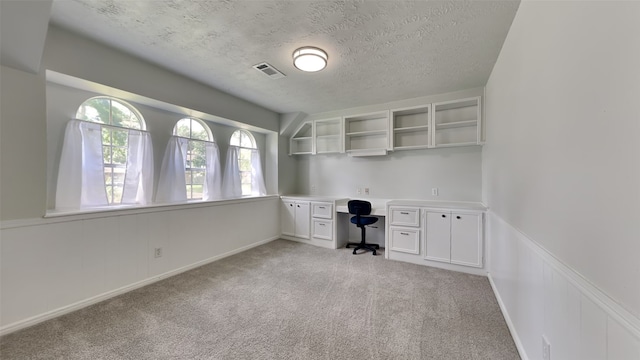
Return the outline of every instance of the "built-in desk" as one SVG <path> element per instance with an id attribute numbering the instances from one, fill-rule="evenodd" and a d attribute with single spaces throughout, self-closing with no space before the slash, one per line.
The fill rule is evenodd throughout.
<path id="1" fill-rule="evenodd" d="M 363 197 L 358 198 L 372 203 L 371 216 L 377 216 L 380 221 L 366 227 L 366 242 L 384 247 L 385 258 L 395 260 L 482 275 L 486 273 L 484 269 L 484 249 L 483 242 L 485 204 L 475 202 L 374 199 Z M 303 196 L 282 196 L 282 238 L 334 249 L 341 248 L 348 242 L 360 242 L 361 230 L 351 223 L 347 204 L 350 199 L 346 198 L 302 195 Z"/>
<path id="2" fill-rule="evenodd" d="M 388 199 L 357 198 L 361 200 L 369 201 L 372 206 L 371 214 L 368 216 L 375 216 L 379 218 L 378 222 L 375 223 L 366 227 L 366 242 L 370 244 L 376 244 L 383 248 L 385 247 L 385 226 L 387 211 L 387 205 Z M 347 203 L 349 199 L 340 202 L 336 207 L 338 224 L 346 224 L 346 234 L 344 238 L 338 239 L 339 243 L 339 247 L 345 246 L 347 242 L 361 242 L 361 230 L 354 225 L 350 223 L 350 217 L 354 215 L 349 214 Z"/>
<path id="3" fill-rule="evenodd" d="M 368 199 L 362 198 L 361 200 L 369 201 L 372 206 L 372 210 L 370 215 L 377 216 L 382 216 L 382 217 L 386 216 L 387 206 L 387 202 L 390 200 L 384 199 Z M 347 204 L 349 200 L 343 200 L 335 206 L 338 213 L 349 213 Z"/>

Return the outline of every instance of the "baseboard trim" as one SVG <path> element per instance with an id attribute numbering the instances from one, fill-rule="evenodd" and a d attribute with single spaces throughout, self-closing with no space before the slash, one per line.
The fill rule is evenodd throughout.
<path id="1" fill-rule="evenodd" d="M 511 228 L 519 234 L 525 246 L 529 248 L 545 262 L 564 277 L 570 283 L 574 286 L 586 297 L 593 302 L 599 307 L 611 318 L 617 322 L 637 338 L 640 339 L 640 319 L 624 308 L 602 290 L 579 273 L 561 260 L 557 258 L 545 248 L 518 229 L 507 222 L 502 217 L 491 211 L 487 213 L 496 220 Z M 497 298 L 500 297 L 492 281 L 492 285 Z M 492 269 L 487 263 L 487 270 Z M 489 270 L 489 278 L 491 278 Z"/>
<path id="2" fill-rule="evenodd" d="M 497 289 L 490 273 L 487 274 L 488 279 L 501 311 L 506 322 L 512 338 L 515 344 L 519 354 L 522 360 L 529 360 L 521 340 L 520 339 L 513 323 L 505 306 Z"/>
<path id="3" fill-rule="evenodd" d="M 89 306 L 114 297 L 151 284 L 193 269 L 245 251 L 258 246 L 263 245 L 280 238 L 280 236 L 275 236 L 228 252 L 208 258 L 186 266 L 181 267 L 123 287 L 103 293 L 81 301 L 56 309 L 1 327 L 0 328 L 0 337 L 22 329 L 27 328 L 48 320 L 70 313 Z"/>

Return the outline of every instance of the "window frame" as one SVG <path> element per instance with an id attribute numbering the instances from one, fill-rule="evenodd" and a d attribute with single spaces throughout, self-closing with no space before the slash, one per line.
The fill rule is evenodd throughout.
<path id="1" fill-rule="evenodd" d="M 106 96 L 96 96 L 87 99 L 82 102 L 76 111 L 75 117 L 77 120 L 91 122 L 100 125 L 101 131 L 101 143 L 103 174 L 104 175 L 105 195 L 107 199 L 108 206 L 121 206 L 124 187 L 126 176 L 126 170 L 128 159 L 128 146 L 129 142 L 128 135 L 129 130 L 146 131 L 146 122 L 139 110 L 129 103 L 123 100 L 114 97 Z M 109 101 L 109 114 L 108 123 L 95 120 L 86 116 L 79 116 L 82 107 L 91 102 L 91 101 L 104 99 Z M 122 126 L 113 123 L 113 102 L 120 104 L 132 113 L 138 121 L 139 128 Z M 126 133 L 126 139 L 124 145 L 114 145 L 114 131 L 121 131 Z M 114 148 L 123 149 L 125 154 L 123 163 L 113 163 Z M 115 182 L 116 169 L 123 169 L 122 182 Z M 109 132 L 110 143 L 104 143 L 104 136 L 105 130 Z M 105 148 L 109 148 L 109 163 L 105 162 Z M 120 189 L 119 199 L 115 203 L 116 194 L 115 187 Z M 110 177 L 110 181 L 107 183 L 107 169 L 109 169 Z"/>
<path id="2" fill-rule="evenodd" d="M 254 136 L 250 131 L 243 129 L 236 129 L 232 134 L 230 138 L 230 146 L 237 146 L 239 150 L 237 159 L 238 163 L 238 167 L 240 172 L 240 178 L 241 196 L 251 196 L 253 193 L 253 169 L 248 170 L 244 170 L 242 165 L 243 155 L 248 154 L 249 167 L 253 166 L 252 165 L 251 153 L 255 150 L 258 150 L 257 143 Z M 247 136 L 251 143 L 253 147 L 242 146 L 242 136 L 243 134 Z M 238 145 L 233 145 L 233 139 L 236 134 L 240 134 L 238 140 Z M 249 185 L 249 189 L 248 193 L 245 192 L 245 185 Z M 242 180 L 246 178 L 250 180 L 247 182 Z M 248 172 L 249 176 L 242 176 Z"/>
<path id="3" fill-rule="evenodd" d="M 198 143 L 204 144 L 208 142 L 211 143 L 215 143 L 215 139 L 211 130 L 207 124 L 203 120 L 192 117 L 185 117 L 178 120 L 174 126 L 172 134 L 177 137 L 188 139 L 187 146 L 187 150 L 185 166 L 185 178 L 187 201 L 200 201 L 204 199 L 204 183 L 206 179 L 207 168 L 206 151 L 202 155 L 204 159 L 204 167 L 192 167 L 192 148 Z M 196 139 L 192 138 L 193 134 L 193 127 L 192 125 L 194 121 L 200 124 L 207 134 L 208 140 Z M 185 120 L 189 120 L 189 138 L 178 134 L 178 125 Z M 194 185 L 200 185 L 202 188 L 201 195 L 198 199 L 193 197 L 193 191 Z M 202 172 L 202 183 L 193 184 L 194 172 Z M 188 177 L 191 181 L 186 181 Z"/>

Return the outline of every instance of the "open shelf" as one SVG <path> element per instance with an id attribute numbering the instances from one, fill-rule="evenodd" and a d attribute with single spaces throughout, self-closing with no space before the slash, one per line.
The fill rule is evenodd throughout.
<path id="1" fill-rule="evenodd" d="M 464 127 L 477 126 L 477 120 L 473 120 L 459 121 L 455 122 L 451 122 L 439 124 L 436 125 L 436 130 L 453 128 Z"/>
<path id="2" fill-rule="evenodd" d="M 289 151 L 291 155 L 314 154 L 313 135 L 313 124 L 310 122 L 304 122 L 294 133 L 290 140 L 290 147 Z"/>
<path id="3" fill-rule="evenodd" d="M 389 111 L 383 111 L 374 113 L 344 117 L 345 149 L 351 156 L 357 156 L 359 154 L 363 156 L 384 155 L 389 148 Z"/>
<path id="4" fill-rule="evenodd" d="M 315 152 L 317 154 L 337 153 L 342 152 L 343 135 L 342 118 L 333 118 L 327 119 L 316 120 L 313 122 L 315 134 L 314 136 Z"/>
<path id="5" fill-rule="evenodd" d="M 469 98 L 432 104 L 433 108 L 433 124 L 432 147 L 438 147 L 460 146 L 477 145 L 481 143 L 481 106 L 480 97 Z"/>
<path id="6" fill-rule="evenodd" d="M 392 148 L 395 150 L 406 150 L 422 148 L 426 148 L 430 146 L 431 140 L 430 127 L 431 129 L 431 104 L 408 108 L 396 109 L 391 111 L 392 117 L 391 125 L 392 137 Z"/>

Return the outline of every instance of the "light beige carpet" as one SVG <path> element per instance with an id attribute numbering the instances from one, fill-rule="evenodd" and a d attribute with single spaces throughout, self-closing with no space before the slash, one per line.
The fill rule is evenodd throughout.
<path id="1" fill-rule="evenodd" d="M 381 255 L 352 255 L 350 249 L 330 250 L 282 240 L 278 240 L 24 330 L 0 338 L 0 356 L 1 360 L 16 359 L 493 359 L 520 359 L 487 279 L 482 277 L 387 260 Z"/>

